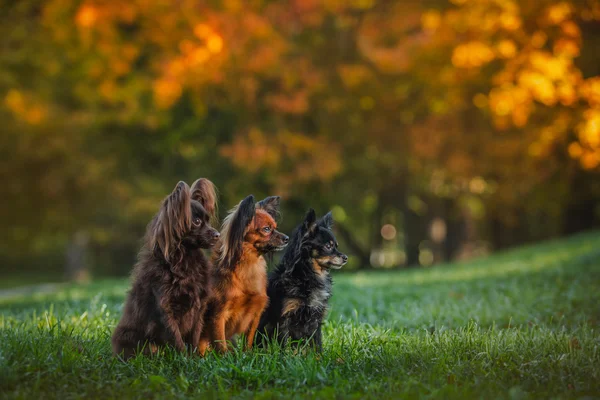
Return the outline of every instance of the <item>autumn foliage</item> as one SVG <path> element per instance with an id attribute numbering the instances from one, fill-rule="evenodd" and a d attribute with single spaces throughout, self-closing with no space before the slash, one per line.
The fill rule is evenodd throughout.
<path id="1" fill-rule="evenodd" d="M 495 248 L 599 225 L 600 117 L 599 1 L 455 0 L 451 1 L 297 0 L 286 2 L 226 0 L 204 1 L 27 0 L 1 4 L 0 113 L 6 133 L 1 136 L 3 196 L 11 206 L 3 209 L 2 252 L 9 258 L 34 249 L 40 254 L 65 245 L 73 233 L 82 229 L 91 232 L 96 249 L 113 249 L 118 242 L 126 255 L 147 217 L 174 181 L 209 175 L 221 189 L 228 206 L 247 194 L 282 194 L 292 216 L 301 215 L 308 206 L 333 209 L 344 239 L 362 264 L 373 263 L 373 252 L 401 248 L 404 260 L 395 258 L 393 264 L 416 263 L 426 249 L 436 260 L 458 256 L 465 243 L 486 243 Z M 401 233 L 385 240 L 379 232 L 384 223 L 397 227 Z M 443 223 L 445 235 L 434 241 L 431 226 Z"/>

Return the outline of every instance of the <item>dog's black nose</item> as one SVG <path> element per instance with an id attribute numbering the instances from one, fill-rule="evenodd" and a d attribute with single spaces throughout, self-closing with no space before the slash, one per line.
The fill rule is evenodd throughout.
<path id="1" fill-rule="evenodd" d="M 217 239 L 218 238 L 220 237 L 220 233 L 218 231 L 214 231 L 213 234 L 213 238 Z"/>
<path id="2" fill-rule="evenodd" d="M 344 262 L 347 262 L 348 260 L 348 256 L 344 254 L 343 256 L 342 254 L 342 258 Z"/>
<path id="3" fill-rule="evenodd" d="M 283 241 L 286 245 L 289 241 L 289 237 L 285 235 L 283 237 Z"/>

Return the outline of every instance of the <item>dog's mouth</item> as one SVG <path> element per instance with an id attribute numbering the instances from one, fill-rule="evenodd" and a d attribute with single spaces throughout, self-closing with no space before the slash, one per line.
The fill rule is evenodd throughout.
<path id="1" fill-rule="evenodd" d="M 330 265 L 329 265 L 331 269 L 340 269 L 348 262 L 346 261 L 341 261 L 341 263 L 335 262 L 331 262 Z"/>
<path id="2" fill-rule="evenodd" d="M 281 244 L 283 245 L 275 246 L 273 251 L 280 251 L 286 248 L 287 246 L 287 244 Z"/>
<path id="3" fill-rule="evenodd" d="M 330 258 L 326 257 L 325 258 L 317 259 L 317 262 L 323 267 L 329 269 L 341 269 L 347 262 L 348 261 L 340 257 L 334 257 Z"/>

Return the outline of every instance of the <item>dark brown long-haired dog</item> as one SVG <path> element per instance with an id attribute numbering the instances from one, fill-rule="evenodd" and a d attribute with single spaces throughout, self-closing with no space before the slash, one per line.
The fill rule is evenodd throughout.
<path id="1" fill-rule="evenodd" d="M 139 258 L 133 273 L 133 284 L 125 304 L 123 315 L 112 337 L 112 345 L 114 353 L 128 359 L 139 351 L 148 354 L 155 352 L 158 347 L 168 344 L 180 351 L 185 351 L 188 344 L 192 349 L 197 346 L 203 326 L 203 317 L 208 299 L 210 262 L 204 255 L 201 249 L 211 248 L 219 239 L 219 232 L 211 227 L 209 221 L 216 213 L 216 196 L 213 184 L 208 179 L 199 179 L 190 187 L 184 182 L 179 182 L 171 194 L 164 200 L 158 213 L 149 224 Z"/>
<path id="2" fill-rule="evenodd" d="M 217 351 L 224 352 L 228 350 L 227 341 L 232 339 L 235 335 L 242 334 L 246 335 L 246 348 L 251 348 L 261 315 L 268 302 L 266 290 L 267 282 L 265 254 L 283 249 L 289 240 L 288 236 L 277 231 L 276 219 L 279 209 L 279 197 L 271 196 L 256 204 L 253 196 L 248 196 L 234 208 L 226 218 L 222 227 L 222 241 L 214 253 L 213 284 L 213 292 L 205 318 L 206 327 L 202 334 L 199 346 L 199 353 L 203 354 L 211 343 Z"/>

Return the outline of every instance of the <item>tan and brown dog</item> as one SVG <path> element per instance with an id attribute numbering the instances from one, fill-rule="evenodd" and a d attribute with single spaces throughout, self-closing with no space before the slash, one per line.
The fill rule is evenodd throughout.
<path id="1" fill-rule="evenodd" d="M 284 249 L 290 238 L 276 230 L 277 226 L 276 219 L 279 208 L 279 196 L 270 196 L 256 204 L 252 195 L 245 198 L 229 213 L 222 226 L 221 241 L 216 250 L 213 258 L 214 266 L 212 276 L 212 286 L 213 292 L 205 318 L 205 325 L 198 347 L 199 353 L 203 355 L 208 347 L 212 346 L 221 353 L 228 350 L 227 342 L 239 334 L 244 334 L 246 338 L 246 349 L 251 348 L 261 315 L 268 303 L 266 261 L 264 257 L 267 253 Z"/>

